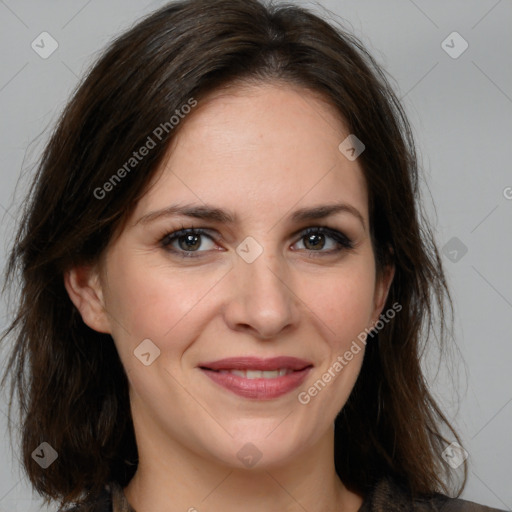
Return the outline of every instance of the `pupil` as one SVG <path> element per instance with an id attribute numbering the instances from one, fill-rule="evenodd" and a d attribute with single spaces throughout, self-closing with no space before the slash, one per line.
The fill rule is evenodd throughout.
<path id="1" fill-rule="evenodd" d="M 199 239 L 199 235 L 189 234 L 182 237 L 182 241 L 184 238 L 185 242 L 185 247 L 180 247 L 183 249 L 197 249 L 200 244 L 198 241 Z"/>
<path id="2" fill-rule="evenodd" d="M 305 244 L 307 248 L 316 248 L 323 245 L 323 234 L 311 234 L 306 237 L 306 244 Z M 181 238 L 185 240 L 185 247 L 182 246 L 182 249 L 197 249 L 199 245 L 199 235 L 189 234 Z"/>
<path id="3" fill-rule="evenodd" d="M 306 247 L 309 248 L 308 245 L 312 245 L 314 249 L 316 247 L 317 247 L 322 244 L 323 240 L 323 235 L 321 234 L 312 234 L 307 236 L 306 241 Z M 314 240 L 316 237 L 317 241 L 315 242 Z"/>

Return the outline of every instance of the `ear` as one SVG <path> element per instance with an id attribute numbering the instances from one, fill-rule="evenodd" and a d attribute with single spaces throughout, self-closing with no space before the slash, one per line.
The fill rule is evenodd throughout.
<path id="1" fill-rule="evenodd" d="M 94 266 L 81 265 L 70 269 L 64 273 L 64 284 L 70 298 L 80 313 L 85 324 L 96 331 L 110 334 L 110 326 L 104 303 L 103 293 L 98 269 Z"/>
<path id="2" fill-rule="evenodd" d="M 395 265 L 388 265 L 383 269 L 381 273 L 377 275 L 374 297 L 374 308 L 372 316 L 372 325 L 377 322 L 381 314 L 387 299 L 390 287 L 394 277 L 395 271 Z"/>

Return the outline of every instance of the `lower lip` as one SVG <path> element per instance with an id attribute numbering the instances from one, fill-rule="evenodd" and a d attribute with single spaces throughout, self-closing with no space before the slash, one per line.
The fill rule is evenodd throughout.
<path id="1" fill-rule="evenodd" d="M 268 400 L 276 398 L 290 392 L 300 386 L 311 369 L 311 366 L 302 370 L 294 371 L 286 375 L 269 379 L 263 378 L 249 379 L 229 373 L 222 373 L 211 370 L 201 369 L 201 371 L 216 383 L 234 393 L 245 398 L 264 400 Z"/>

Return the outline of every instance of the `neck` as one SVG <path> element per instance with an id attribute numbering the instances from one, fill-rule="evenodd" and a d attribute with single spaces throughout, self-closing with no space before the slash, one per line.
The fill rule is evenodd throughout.
<path id="1" fill-rule="evenodd" d="M 334 431 L 330 430 L 317 443 L 285 463 L 279 465 L 255 467 L 248 469 L 234 468 L 191 451 L 184 446 L 160 435 L 138 432 L 137 440 L 139 455 L 139 465 L 136 473 L 124 491 L 128 501 L 137 512 L 157 511 L 168 512 L 181 511 L 200 512 L 204 510 L 217 511 L 238 511 L 243 504 L 244 512 L 276 511 L 283 512 L 325 512 L 334 510 L 357 512 L 362 504 L 362 497 L 346 488 L 336 474 L 333 461 Z"/>

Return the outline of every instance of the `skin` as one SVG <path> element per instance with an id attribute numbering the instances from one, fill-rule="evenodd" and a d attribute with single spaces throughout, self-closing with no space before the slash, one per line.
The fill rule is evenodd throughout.
<path id="1" fill-rule="evenodd" d="M 333 455 L 334 419 L 347 400 L 360 370 L 364 351 L 360 351 L 340 373 L 305 406 L 298 402 L 297 393 L 308 389 L 348 349 L 359 333 L 372 326 L 381 314 L 393 275 L 391 268 L 378 277 L 369 232 L 367 187 L 358 160 L 349 161 L 337 148 L 349 133 L 330 105 L 311 92 L 288 85 L 266 84 L 238 87 L 209 95 L 183 122 L 164 163 L 119 236 L 111 244 L 96 267 L 76 267 L 64 275 L 67 291 L 89 327 L 111 334 L 128 375 L 133 418 L 140 460 L 137 472 L 124 493 L 137 512 L 186 510 L 211 511 L 259 511 L 358 511 L 364 497 L 346 488 L 335 473 Z M 209 380 L 197 366 L 201 362 L 246 355 L 265 357 L 288 355 L 312 361 L 313 368 L 300 388 L 273 400 L 244 399 Z M 144 224 L 139 218 L 175 203 L 207 204 L 232 211 L 239 219 L 232 226 L 215 221 L 168 216 Z M 183 227 L 206 228 L 213 237 L 201 236 L 198 258 L 183 258 L 161 246 L 163 236 Z M 296 209 L 341 202 L 357 208 L 364 221 L 345 211 L 322 219 L 292 223 L 289 217 Z M 339 245 L 328 235 L 313 250 L 299 230 L 314 226 L 326 226 L 342 232 L 352 240 L 355 247 L 328 254 Z M 138 345 L 148 337 L 160 349 L 160 356 L 147 367 L 133 354 Z M 251 264 L 243 260 L 235 249 L 250 235 L 264 250 Z M 262 458 L 250 469 L 236 455 L 247 442 L 256 446 Z M 186 245 L 175 240 L 172 246 L 183 254 Z"/>

